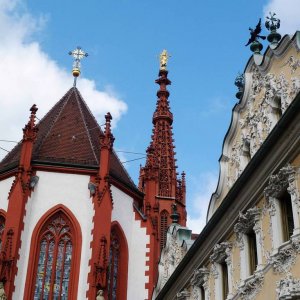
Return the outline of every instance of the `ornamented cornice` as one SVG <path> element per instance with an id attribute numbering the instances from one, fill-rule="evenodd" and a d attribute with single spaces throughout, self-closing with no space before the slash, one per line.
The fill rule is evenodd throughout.
<path id="1" fill-rule="evenodd" d="M 274 254 L 275 255 L 270 256 L 269 261 L 273 266 L 275 272 L 278 273 L 285 273 L 289 272 L 291 268 L 296 262 L 297 256 L 300 252 L 300 236 L 296 236 L 291 238 L 293 239 L 287 244 L 286 244 L 279 248 L 278 253 Z"/>
<path id="2" fill-rule="evenodd" d="M 192 286 L 198 286 L 196 287 L 205 286 L 207 284 L 209 273 L 210 273 L 208 269 L 204 267 L 203 268 L 199 268 L 194 271 L 192 276 L 191 281 Z"/>
<path id="3" fill-rule="evenodd" d="M 288 165 L 280 169 L 280 170 L 276 175 L 272 175 L 270 176 L 268 185 L 265 189 L 264 192 L 265 196 L 267 199 L 271 198 L 275 198 L 279 197 L 282 192 L 289 187 L 289 177 L 294 175 L 296 171 L 294 167 L 289 164 Z"/>
<path id="4" fill-rule="evenodd" d="M 289 273 L 287 277 L 278 281 L 277 282 L 277 290 L 276 288 L 277 295 L 277 299 L 279 300 L 283 300 L 300 299 L 300 279 L 297 279 L 292 276 L 293 275 Z"/>
<path id="5" fill-rule="evenodd" d="M 219 244 L 218 244 L 214 247 L 212 255 L 210 256 L 210 260 L 214 263 L 220 263 L 226 259 L 227 259 L 232 249 L 232 244 L 228 242 L 223 242 Z"/>
<path id="6" fill-rule="evenodd" d="M 243 234 L 247 233 L 249 230 L 254 229 L 255 232 L 259 231 L 260 229 L 259 223 L 262 210 L 259 208 L 255 207 L 247 210 L 248 211 L 244 214 L 240 212 L 238 222 L 235 224 L 234 229 L 235 234 L 236 233 L 238 242 L 240 247 L 244 246 L 243 245 Z"/>
<path id="7" fill-rule="evenodd" d="M 185 289 L 182 291 L 177 293 L 176 298 L 176 300 L 188 300 L 190 296 L 190 292 Z"/>
<path id="8" fill-rule="evenodd" d="M 243 300 L 250 300 L 254 299 L 259 292 L 262 288 L 263 283 L 264 279 L 264 274 L 261 272 L 256 272 L 254 275 L 247 280 L 245 281 L 244 285 L 240 286 L 238 289 L 238 293 Z"/>

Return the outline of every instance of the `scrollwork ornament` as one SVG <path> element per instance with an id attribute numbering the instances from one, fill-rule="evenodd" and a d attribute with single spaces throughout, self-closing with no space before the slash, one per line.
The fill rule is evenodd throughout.
<path id="1" fill-rule="evenodd" d="M 249 279 L 245 281 L 244 285 L 243 285 L 238 288 L 238 292 L 242 300 L 250 300 L 254 299 L 259 292 L 262 288 L 264 279 L 264 277 L 263 273 L 259 272 L 258 272 L 254 274 L 254 276 Z"/>
<path id="2" fill-rule="evenodd" d="M 291 70 L 291 74 L 294 74 L 300 65 L 300 60 L 296 58 L 292 55 L 293 56 L 290 56 L 287 62 L 287 63 L 289 66 Z"/>
<path id="3" fill-rule="evenodd" d="M 291 86 L 289 94 L 291 100 L 293 100 L 300 90 L 300 78 L 298 77 L 292 77 L 291 80 Z"/>
<path id="4" fill-rule="evenodd" d="M 292 243 L 291 243 L 280 249 L 276 255 L 271 256 L 271 262 L 273 265 L 274 271 L 277 273 L 286 273 L 290 271 L 292 265 L 295 265 L 296 261 L 297 254 L 295 249 Z"/>
<path id="5" fill-rule="evenodd" d="M 300 279 L 297 279 L 293 277 L 291 273 L 288 273 L 286 278 L 282 279 L 276 283 L 277 287 L 276 290 L 277 296 L 277 300 L 300 299 Z"/>
<path id="6" fill-rule="evenodd" d="M 190 292 L 186 289 L 185 289 L 182 291 L 177 293 L 176 298 L 176 300 L 188 300 L 190 296 Z"/>

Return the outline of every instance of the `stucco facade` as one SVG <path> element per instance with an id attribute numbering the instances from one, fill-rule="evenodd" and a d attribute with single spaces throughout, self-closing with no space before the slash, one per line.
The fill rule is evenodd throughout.
<path id="1" fill-rule="evenodd" d="M 284 36 L 280 43 L 268 48 L 263 55 L 256 53 L 249 60 L 244 71 L 244 84 L 240 101 L 235 105 L 231 123 L 224 140 L 222 154 L 220 160 L 220 175 L 216 192 L 212 195 L 207 214 L 207 224 L 195 242 L 160 291 L 156 299 L 172 300 L 177 299 L 210 300 L 241 299 L 300 299 L 300 225 L 299 221 L 300 211 L 300 112 L 300 70 L 299 66 L 300 58 L 300 33 L 298 32 L 293 36 Z"/>

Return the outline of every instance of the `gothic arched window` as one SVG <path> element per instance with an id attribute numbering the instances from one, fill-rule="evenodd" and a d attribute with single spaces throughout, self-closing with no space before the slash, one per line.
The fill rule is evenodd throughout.
<path id="1" fill-rule="evenodd" d="M 168 212 L 164 210 L 164 211 L 161 212 L 160 219 L 160 249 L 161 249 L 165 246 L 166 242 L 167 235 L 168 223 Z"/>
<path id="2" fill-rule="evenodd" d="M 69 300 L 74 299 L 77 291 L 74 287 L 75 279 L 79 272 L 75 267 L 78 268 L 78 249 L 81 243 L 81 238 L 77 236 L 79 232 L 75 228 L 73 223 L 67 215 L 62 210 L 58 210 L 46 219 L 40 227 L 36 237 L 32 236 L 32 247 L 34 243 L 34 248 L 30 255 L 29 266 L 30 269 L 30 261 L 35 261 L 30 273 L 29 269 L 28 271 L 25 292 L 30 294 L 27 299 L 42 300 L 46 299 Z M 30 292 L 26 291 L 28 284 L 30 285 Z"/>
<path id="3" fill-rule="evenodd" d="M 5 217 L 2 215 L 0 215 L 0 251 L 2 247 L 3 234 L 4 232 L 5 222 Z"/>
<path id="4" fill-rule="evenodd" d="M 128 261 L 128 249 L 126 239 L 122 231 L 119 226 L 115 224 L 112 226 L 111 235 L 110 248 L 109 257 L 108 280 L 108 299 L 111 300 L 123 299 L 126 300 L 127 292 L 127 283 Z"/>

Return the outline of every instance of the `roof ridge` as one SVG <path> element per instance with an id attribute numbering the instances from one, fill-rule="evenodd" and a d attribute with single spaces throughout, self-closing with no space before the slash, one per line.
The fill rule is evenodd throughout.
<path id="1" fill-rule="evenodd" d="M 75 88 L 75 97 L 77 101 L 77 102 L 80 112 L 85 128 L 87 132 L 88 139 L 93 153 L 96 161 L 99 165 L 99 160 L 95 152 L 91 138 L 91 136 L 89 130 L 87 126 L 85 117 L 84 116 L 79 98 L 83 103 L 85 106 L 86 108 L 87 106 L 87 105 L 84 101 L 81 95 L 81 94 L 77 93 L 79 92 L 78 89 Z M 97 125 L 100 125 L 97 122 L 96 120 Z"/>
<path id="2" fill-rule="evenodd" d="M 120 166 L 121 166 L 123 170 L 126 174 L 131 182 L 135 187 L 137 187 L 135 183 L 134 182 L 126 169 L 123 164 L 120 160 L 114 149 L 112 149 L 113 151 L 113 153 L 116 158 L 120 164 Z"/>
<path id="3" fill-rule="evenodd" d="M 37 145 L 36 146 L 37 153 L 42 146 L 44 142 L 49 135 L 51 131 L 52 128 L 56 122 L 64 108 L 68 102 L 72 94 L 73 88 L 71 88 L 60 100 L 60 101 L 55 104 L 50 110 L 40 121 L 37 125 L 38 128 L 38 126 L 54 109 L 55 107 L 59 106 L 59 105 L 67 96 L 68 94 L 68 97 L 64 104 L 60 109 L 56 116 L 53 119 L 46 133 L 41 139 L 40 143 Z"/>
<path id="4" fill-rule="evenodd" d="M 100 125 L 99 125 L 97 120 L 92 112 L 86 102 L 81 94 L 81 93 L 75 86 L 76 91 L 80 97 L 82 101 L 85 105 L 86 108 L 90 115 L 96 123 L 98 126 L 101 132 L 103 133 L 103 130 L 102 130 Z"/>
<path id="5" fill-rule="evenodd" d="M 87 109 L 87 110 L 91 116 L 98 126 L 101 132 L 103 132 L 100 125 L 98 124 L 97 120 L 87 104 L 86 103 L 79 90 L 75 87 L 76 91 L 80 97 L 82 101 Z M 128 172 L 120 160 L 114 149 L 112 149 L 113 153 L 113 154 L 116 158 L 119 163 L 119 164 L 128 177 L 131 182 L 135 187 L 136 185 L 132 179 Z M 90 132 L 89 134 L 89 139 L 90 137 Z M 94 152 L 94 147 L 93 150 Z M 97 161 L 98 163 L 98 158 Z"/>

